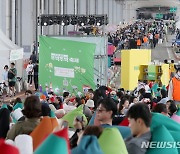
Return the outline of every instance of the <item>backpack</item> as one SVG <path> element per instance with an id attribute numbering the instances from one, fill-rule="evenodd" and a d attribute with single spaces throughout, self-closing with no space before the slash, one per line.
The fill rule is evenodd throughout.
<path id="1" fill-rule="evenodd" d="M 13 79 L 15 76 L 12 72 L 8 71 L 8 79 Z"/>

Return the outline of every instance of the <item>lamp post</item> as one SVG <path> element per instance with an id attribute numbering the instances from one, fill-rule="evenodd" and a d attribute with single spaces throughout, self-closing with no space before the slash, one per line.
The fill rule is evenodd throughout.
<path id="1" fill-rule="evenodd" d="M 35 31 L 36 35 L 35 48 L 35 54 L 38 55 L 38 0 L 36 0 L 36 5 L 35 3 L 36 7 L 36 27 Z M 40 22 L 40 24 L 41 24 L 41 23 Z"/>

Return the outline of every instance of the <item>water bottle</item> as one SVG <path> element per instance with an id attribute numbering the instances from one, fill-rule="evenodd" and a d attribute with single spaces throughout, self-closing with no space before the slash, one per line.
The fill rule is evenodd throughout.
<path id="1" fill-rule="evenodd" d="M 39 92 L 42 92 L 42 86 L 40 84 L 39 88 Z"/>

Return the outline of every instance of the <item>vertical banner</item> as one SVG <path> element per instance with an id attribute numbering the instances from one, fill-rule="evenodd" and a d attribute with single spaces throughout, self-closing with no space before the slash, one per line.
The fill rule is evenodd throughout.
<path id="1" fill-rule="evenodd" d="M 56 93 L 61 92 L 64 90 L 67 90 L 73 93 L 77 93 L 78 91 L 82 92 L 83 90 L 83 86 L 85 85 L 90 87 L 94 89 L 95 88 L 94 77 L 94 54 L 96 46 L 95 44 L 66 40 L 62 40 L 54 38 L 47 37 L 45 36 L 41 36 L 40 39 L 40 47 L 39 60 L 40 58 L 39 66 L 40 70 L 39 71 L 39 83 L 42 87 L 43 89 L 47 87 L 52 88 Z"/>
<path id="2" fill-rule="evenodd" d="M 156 66 L 154 65 L 149 65 L 148 68 L 148 80 L 156 80 Z"/>

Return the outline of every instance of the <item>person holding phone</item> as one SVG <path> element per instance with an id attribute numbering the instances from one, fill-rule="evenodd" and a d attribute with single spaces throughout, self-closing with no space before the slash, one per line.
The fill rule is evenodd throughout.
<path id="1" fill-rule="evenodd" d="M 74 120 L 73 124 L 75 129 L 76 129 L 74 134 L 70 139 L 70 147 L 73 148 L 77 146 L 78 137 L 78 133 L 84 130 L 85 126 L 85 121 L 83 116 L 77 116 Z"/>

